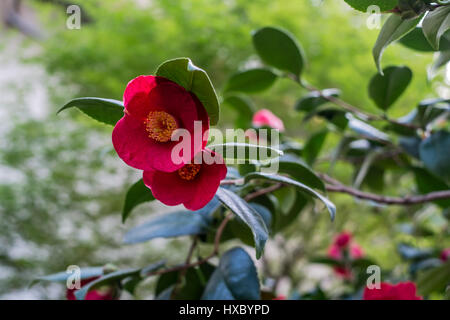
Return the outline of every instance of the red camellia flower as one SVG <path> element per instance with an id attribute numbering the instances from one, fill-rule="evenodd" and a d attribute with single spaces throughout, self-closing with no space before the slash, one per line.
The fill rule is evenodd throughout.
<path id="1" fill-rule="evenodd" d="M 339 248 L 345 248 L 350 242 L 352 238 L 351 234 L 348 232 L 343 232 L 337 236 L 334 242 Z"/>
<path id="2" fill-rule="evenodd" d="M 114 300 L 116 299 L 115 295 L 115 291 L 114 289 L 110 287 L 105 287 L 107 288 L 103 288 L 95 290 L 90 290 L 86 295 L 85 300 Z M 66 294 L 67 300 L 76 300 L 75 293 L 78 289 L 67 289 Z M 88 278 L 81 281 L 81 287 L 99 278 L 100 277 L 91 277 L 93 278 Z"/>
<path id="3" fill-rule="evenodd" d="M 264 109 L 257 111 L 253 116 L 252 122 L 254 127 L 258 127 L 267 126 L 272 128 L 277 129 L 280 131 L 284 131 L 284 125 L 282 120 L 280 119 L 269 110 L 265 109 Z"/>
<path id="4" fill-rule="evenodd" d="M 382 288 L 378 289 L 376 288 L 370 289 L 366 287 L 363 294 L 363 299 L 366 300 L 420 300 L 424 299 L 416 294 L 416 286 L 413 282 L 407 281 L 408 282 L 403 282 L 393 285 L 389 283 L 383 282 L 380 284 Z"/>
<path id="5" fill-rule="evenodd" d="M 440 259 L 444 262 L 448 261 L 450 257 L 450 248 L 446 248 L 448 249 L 445 249 L 441 252 Z"/>
<path id="6" fill-rule="evenodd" d="M 142 170 L 156 170 L 166 172 L 174 172 L 190 161 L 206 144 L 208 136 L 204 133 L 209 129 L 209 118 L 204 107 L 195 95 L 187 91 L 179 85 L 163 77 L 149 76 L 139 76 L 131 81 L 127 86 L 124 93 L 124 117 L 118 121 L 113 131 L 112 140 L 115 149 L 121 159 L 130 166 Z M 190 134 L 191 155 L 188 159 L 184 159 L 177 164 L 172 160 L 172 150 L 178 142 L 170 140 L 177 129 L 186 129 Z M 194 135 L 194 121 L 201 121 L 201 137 Z M 186 155 L 179 154 L 185 158 Z"/>
<path id="7" fill-rule="evenodd" d="M 201 153 L 196 156 L 196 160 L 201 155 L 202 161 L 198 165 L 196 162 L 185 165 L 176 171 L 172 172 L 166 172 L 155 170 L 145 170 L 143 176 L 143 180 L 146 186 L 151 189 L 153 196 L 164 204 L 172 206 L 182 204 L 188 209 L 193 210 L 198 210 L 204 207 L 214 196 L 217 190 L 220 185 L 220 181 L 225 178 L 227 172 L 227 168 L 221 156 L 208 149 L 204 149 Z M 208 161 L 202 160 L 206 157 L 213 157 L 217 160 L 212 164 L 208 164 Z"/>
<path id="8" fill-rule="evenodd" d="M 332 244 L 328 250 L 328 257 L 341 261 L 346 257 L 345 252 L 349 258 L 353 260 L 362 258 L 364 255 L 362 248 L 356 243 L 352 242 L 352 235 L 348 232 L 342 232 L 337 236 Z M 342 266 L 336 266 L 333 268 L 336 274 L 346 279 L 350 279 L 352 277 L 352 273 L 350 268 Z"/>

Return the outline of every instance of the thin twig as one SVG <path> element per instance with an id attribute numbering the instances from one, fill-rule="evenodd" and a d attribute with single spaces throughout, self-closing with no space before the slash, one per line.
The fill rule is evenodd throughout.
<path id="1" fill-rule="evenodd" d="M 450 190 L 437 191 L 421 195 L 410 195 L 402 197 L 393 197 L 375 194 L 361 191 L 357 189 L 347 186 L 343 184 L 337 180 L 323 173 L 319 173 L 320 178 L 321 178 L 328 183 L 326 186 L 327 191 L 331 192 L 344 193 L 348 194 L 360 199 L 368 200 L 376 202 L 381 204 L 394 205 L 409 205 L 420 204 L 435 201 L 435 200 L 448 199 L 450 198 Z"/>
<path id="2" fill-rule="evenodd" d="M 396 125 L 404 127 L 410 129 L 415 129 L 413 130 L 421 129 L 421 127 L 413 124 L 403 123 L 389 118 L 385 115 L 378 115 L 374 114 L 364 111 L 337 97 L 330 95 L 324 95 L 321 90 L 311 85 L 302 82 L 299 77 L 290 77 L 291 79 L 302 87 L 306 89 L 311 92 L 316 92 L 323 98 L 331 102 L 345 110 L 354 113 L 358 115 L 365 120 L 370 121 L 380 121 L 384 120 Z"/>

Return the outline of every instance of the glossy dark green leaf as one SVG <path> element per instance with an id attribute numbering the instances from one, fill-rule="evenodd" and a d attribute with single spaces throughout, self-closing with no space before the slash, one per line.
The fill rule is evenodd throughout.
<path id="1" fill-rule="evenodd" d="M 300 45 L 297 41 L 294 36 L 287 31 L 279 28 L 271 27 L 264 27 L 253 32 L 252 36 L 253 40 L 253 44 L 258 54 L 262 60 L 264 62 L 268 65 L 276 68 L 280 70 L 289 72 L 299 77 L 305 65 L 305 60 L 303 51 Z"/>
<path id="2" fill-rule="evenodd" d="M 296 187 L 298 190 L 323 202 L 330 214 L 332 220 L 334 220 L 336 212 L 336 208 L 334 204 L 329 200 L 325 197 L 311 188 L 300 182 L 287 177 L 274 174 L 258 173 L 252 173 L 245 176 L 245 181 L 247 182 L 253 179 L 262 179 L 277 182 Z"/>
<path id="3" fill-rule="evenodd" d="M 256 251 L 256 256 L 258 259 L 261 257 L 264 247 L 269 235 L 268 229 L 261 215 L 239 196 L 233 192 L 224 188 L 220 187 L 216 194 L 217 198 L 229 209 L 241 219 L 252 231 L 254 238 L 255 247 Z"/>
<path id="4" fill-rule="evenodd" d="M 416 158 L 416 159 L 420 159 L 419 149 L 421 141 L 422 141 L 419 137 L 415 136 L 411 136 L 413 137 L 400 137 L 399 142 L 399 144 L 402 148 L 404 150 L 410 155 Z"/>
<path id="5" fill-rule="evenodd" d="M 385 22 L 379 34 L 376 42 L 372 51 L 375 63 L 379 73 L 383 74 L 381 66 L 381 61 L 382 55 L 387 46 L 393 42 L 399 39 L 414 29 L 420 21 L 421 17 L 415 19 L 403 20 L 399 15 L 391 14 Z"/>
<path id="6" fill-rule="evenodd" d="M 269 69 L 261 68 L 257 68 L 240 72 L 233 75 L 228 81 L 225 87 L 225 92 L 240 92 L 251 93 L 263 91 L 271 87 L 275 82 L 278 76 Z"/>
<path id="7" fill-rule="evenodd" d="M 76 107 L 84 113 L 90 117 L 100 122 L 110 125 L 114 126 L 124 115 L 124 111 L 123 102 L 117 100 L 100 98 L 92 97 L 83 97 L 74 99 L 65 104 L 57 113 L 72 107 Z"/>
<path id="8" fill-rule="evenodd" d="M 450 188 L 448 184 L 440 179 L 441 178 L 429 173 L 426 169 L 415 167 L 412 170 L 414 174 L 417 187 L 419 193 L 424 194 L 436 191 L 448 190 Z M 439 200 L 433 201 L 443 209 L 450 207 L 450 199 L 441 199 Z"/>
<path id="9" fill-rule="evenodd" d="M 447 286 L 450 282 L 450 262 L 447 262 L 438 267 L 427 270 L 419 273 L 417 284 L 418 293 L 421 295 L 426 296 L 434 292 L 443 294 Z"/>
<path id="10" fill-rule="evenodd" d="M 385 111 L 389 109 L 402 94 L 406 89 L 411 81 L 412 77 L 412 71 L 407 67 L 404 66 L 400 67 L 393 66 L 383 69 L 383 75 L 378 73 L 372 77 L 369 86 L 369 95 L 375 103 L 377 107 Z"/>
<path id="11" fill-rule="evenodd" d="M 209 145 L 208 148 L 222 155 L 225 160 L 249 160 L 266 161 L 277 158 L 283 154 L 281 150 L 261 145 L 242 143 L 234 143 L 233 142 L 221 144 Z"/>
<path id="12" fill-rule="evenodd" d="M 164 77 L 178 84 L 183 87 L 188 91 L 194 93 L 204 106 L 210 118 L 211 125 L 216 125 L 219 120 L 219 104 L 217 96 L 213 86 L 206 72 L 193 64 L 191 60 L 187 58 L 179 58 L 167 61 L 160 65 L 156 71 L 156 75 Z"/>
<path id="13" fill-rule="evenodd" d="M 252 231 L 244 221 L 237 216 L 236 218 L 231 220 L 228 225 L 232 233 L 245 244 L 249 245 L 255 247 L 254 238 Z M 266 226 L 269 231 L 271 230 L 272 220 L 272 215 L 269 210 L 265 207 L 259 204 L 255 203 L 248 203 L 256 212 L 260 214 Z"/>
<path id="14" fill-rule="evenodd" d="M 422 141 L 419 150 L 420 154 L 420 158 L 427 168 L 437 176 L 447 181 L 450 181 L 450 133 L 446 131 L 442 130 L 433 134 L 429 137 Z"/>
<path id="15" fill-rule="evenodd" d="M 290 176 L 294 179 L 300 181 L 309 187 L 318 189 L 324 192 L 326 191 L 325 186 L 322 180 L 313 172 L 311 168 L 299 158 L 287 157 L 284 158 L 282 157 L 279 162 L 279 172 Z"/>
<path id="16" fill-rule="evenodd" d="M 380 9 L 380 11 L 387 11 L 392 9 L 398 4 L 398 0 L 376 0 L 378 1 L 370 0 L 344 0 L 345 2 L 355 9 L 363 12 L 367 12 L 367 11 L 370 6 L 377 5 Z"/>
<path id="17" fill-rule="evenodd" d="M 73 275 L 74 274 L 69 272 L 63 271 L 65 272 L 61 272 L 36 278 L 30 284 L 30 286 L 42 281 L 55 282 L 66 282 L 69 277 Z M 96 277 L 103 275 L 103 267 L 87 267 L 83 268 L 80 268 L 80 280 Z"/>
<path id="18" fill-rule="evenodd" d="M 292 224 L 295 219 L 297 218 L 300 213 L 306 206 L 308 202 L 308 198 L 299 192 L 295 191 L 295 198 L 293 204 L 288 209 L 286 213 L 281 207 L 277 211 L 272 228 L 274 233 L 281 231 L 285 228 Z M 283 206 L 283 204 L 280 205 Z"/>
<path id="19" fill-rule="evenodd" d="M 304 119 L 305 120 L 312 115 L 320 117 L 324 119 L 328 122 L 332 124 L 337 128 L 343 131 L 347 128 L 348 124 L 347 112 L 336 108 L 325 108 L 327 109 L 322 109 L 315 111 L 314 111 L 307 115 Z"/>
<path id="20" fill-rule="evenodd" d="M 141 269 L 137 268 L 132 269 L 127 269 L 114 272 L 105 275 L 85 285 L 80 289 L 75 292 L 75 297 L 79 300 L 84 300 L 88 292 L 93 289 L 106 285 L 113 284 L 117 283 L 123 279 L 134 276 L 138 275 Z"/>
<path id="21" fill-rule="evenodd" d="M 303 148 L 303 149 L 302 153 L 303 157 L 309 165 L 312 165 L 316 159 L 325 143 L 326 138 L 328 134 L 328 130 L 322 130 L 312 135 L 306 143 Z"/>
<path id="22" fill-rule="evenodd" d="M 437 51 L 433 48 L 425 37 L 423 31 L 421 27 L 416 27 L 414 30 L 407 34 L 399 40 L 399 43 L 411 49 L 422 52 L 433 52 Z M 446 32 L 441 38 L 439 46 L 440 50 L 450 50 L 450 32 Z"/>
<path id="23" fill-rule="evenodd" d="M 428 258 L 432 256 L 433 252 L 433 250 L 427 249 L 422 249 L 418 248 L 405 244 L 402 243 L 397 246 L 397 249 L 401 257 L 406 260 L 420 260 Z"/>
<path id="24" fill-rule="evenodd" d="M 433 79 L 438 73 L 440 68 L 441 68 L 446 65 L 450 60 L 450 49 L 439 52 L 433 63 L 430 68 L 429 68 L 427 73 L 428 77 L 429 80 Z"/>
<path id="25" fill-rule="evenodd" d="M 142 179 L 138 181 L 130 187 L 126 194 L 124 206 L 122 210 L 122 222 L 125 222 L 134 208 L 143 203 L 155 200 L 150 189 L 146 187 Z"/>
<path id="26" fill-rule="evenodd" d="M 347 119 L 348 117 L 349 121 L 348 125 L 350 129 L 366 138 L 376 140 L 384 141 L 388 141 L 390 140 L 388 135 L 372 126 L 354 117 L 350 114 L 347 114 Z"/>
<path id="27" fill-rule="evenodd" d="M 131 244 L 144 242 L 156 238 L 167 238 L 205 233 L 207 229 L 209 222 L 205 217 L 197 212 L 181 211 L 177 211 L 158 216 L 143 224 L 128 231 L 124 238 L 124 243 Z"/>
<path id="28" fill-rule="evenodd" d="M 223 101 L 223 105 L 229 106 L 230 108 L 234 109 L 237 116 L 236 119 L 235 124 L 237 128 L 247 129 L 251 127 L 253 115 L 255 111 L 255 108 L 251 100 L 247 96 L 232 94 L 234 95 L 227 95 Z"/>
<path id="29" fill-rule="evenodd" d="M 210 278 L 202 296 L 202 300 L 256 300 L 260 299 L 260 287 L 257 272 L 252 260 L 248 254 L 241 248 L 233 248 L 222 255 L 219 265 Z"/>
<path id="30" fill-rule="evenodd" d="M 295 106 L 295 109 L 298 111 L 310 112 L 316 109 L 320 106 L 330 102 L 325 98 L 331 96 L 338 97 L 340 94 L 340 89 L 326 89 L 319 92 L 315 91 L 309 93 L 298 101 Z"/>
<path id="31" fill-rule="evenodd" d="M 437 50 L 439 49 L 441 37 L 445 34 L 446 31 L 450 29 L 450 6 L 443 6 L 429 12 L 425 17 L 422 22 L 422 26 L 423 32 L 426 38 L 432 47 Z"/>

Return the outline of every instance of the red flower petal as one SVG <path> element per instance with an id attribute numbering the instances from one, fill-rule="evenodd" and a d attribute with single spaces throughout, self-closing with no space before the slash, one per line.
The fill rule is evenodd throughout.
<path id="1" fill-rule="evenodd" d="M 174 164 L 171 158 L 172 149 L 178 142 L 174 141 L 172 142 L 160 143 L 148 137 L 144 124 L 128 115 L 126 115 L 117 122 L 112 134 L 112 139 L 113 145 L 118 155 L 125 163 L 134 168 L 142 170 L 153 170 L 155 169 L 168 172 L 174 171 L 182 167 L 184 164 Z"/>
<path id="2" fill-rule="evenodd" d="M 203 162 L 200 169 L 194 179 L 190 180 L 183 179 L 178 172 L 164 172 L 153 170 L 148 170 L 144 171 L 143 178 L 145 185 L 151 189 L 154 197 L 163 203 L 170 206 L 182 204 L 189 210 L 198 210 L 204 207 L 214 196 L 217 190 L 220 185 L 220 181 L 225 178 L 227 171 L 226 164 L 222 163 L 207 164 Z M 201 152 L 212 152 L 206 149 Z"/>
<path id="3" fill-rule="evenodd" d="M 372 288 L 374 289 L 365 288 L 363 295 L 363 300 L 422 300 L 422 297 L 416 295 L 416 286 L 413 282 L 407 281 L 408 282 L 403 282 L 393 285 L 389 283 L 383 282 L 380 285 L 380 289 Z"/>
<path id="4" fill-rule="evenodd" d="M 207 142 L 208 136 L 205 132 L 209 130 L 209 117 L 204 107 L 194 94 L 187 92 L 184 88 L 173 82 L 162 77 L 146 76 L 140 76 L 129 83 L 124 93 L 125 115 L 116 125 L 113 132 L 113 144 L 120 158 L 129 165 L 135 168 L 143 170 L 155 170 L 167 172 L 175 171 L 192 159 L 194 155 L 200 152 Z M 190 134 L 190 156 L 188 155 L 179 163 L 178 159 L 171 159 L 172 149 L 177 145 L 179 141 L 171 141 L 165 142 L 157 141 L 150 137 L 145 125 L 151 111 L 164 111 L 175 119 L 179 129 L 186 129 Z M 202 121 L 201 132 L 196 136 L 194 135 L 195 121 Z"/>
<path id="5" fill-rule="evenodd" d="M 284 125 L 282 120 L 275 115 L 269 110 L 265 109 L 263 109 L 256 112 L 253 117 L 252 122 L 255 127 L 259 127 L 266 126 L 276 129 L 280 131 L 284 131 Z"/>

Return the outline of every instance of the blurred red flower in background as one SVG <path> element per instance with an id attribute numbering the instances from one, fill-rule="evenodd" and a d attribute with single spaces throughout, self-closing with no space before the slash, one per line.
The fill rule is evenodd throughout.
<path id="1" fill-rule="evenodd" d="M 351 233 L 347 232 L 343 232 L 336 236 L 334 241 L 328 249 L 328 255 L 329 257 L 340 261 L 344 264 L 350 261 L 345 260 L 353 260 L 362 258 L 364 255 L 363 249 L 356 243 L 352 241 L 352 237 Z M 352 276 L 352 272 L 350 266 L 336 266 L 333 268 L 336 274 L 346 279 L 350 279 Z"/>
<path id="2" fill-rule="evenodd" d="M 448 261 L 450 257 L 450 248 L 446 248 L 448 249 L 445 249 L 441 252 L 440 259 L 444 262 Z"/>
<path id="3" fill-rule="evenodd" d="M 115 300 L 117 299 L 115 289 L 111 287 L 105 287 L 98 289 L 94 290 L 90 290 L 86 295 L 85 300 Z M 67 289 L 66 294 L 66 296 L 67 300 L 76 300 L 75 293 L 78 289 Z M 81 281 L 81 287 L 85 286 L 87 284 L 99 278 L 100 277 L 91 277 L 93 278 L 89 278 L 82 280 Z"/>
<path id="4" fill-rule="evenodd" d="M 268 126 L 269 127 L 274 129 L 278 129 L 280 131 L 284 131 L 284 125 L 282 120 L 280 119 L 269 110 L 265 109 L 263 109 L 254 113 L 252 121 L 253 126 L 258 127 Z"/>
<path id="5" fill-rule="evenodd" d="M 371 289 L 366 287 L 363 294 L 363 299 L 366 300 L 421 300 L 424 298 L 417 296 L 416 289 L 416 285 L 412 282 L 409 281 L 405 282 L 401 282 L 395 285 L 385 282 L 380 283 L 380 289 L 375 288 Z"/>

